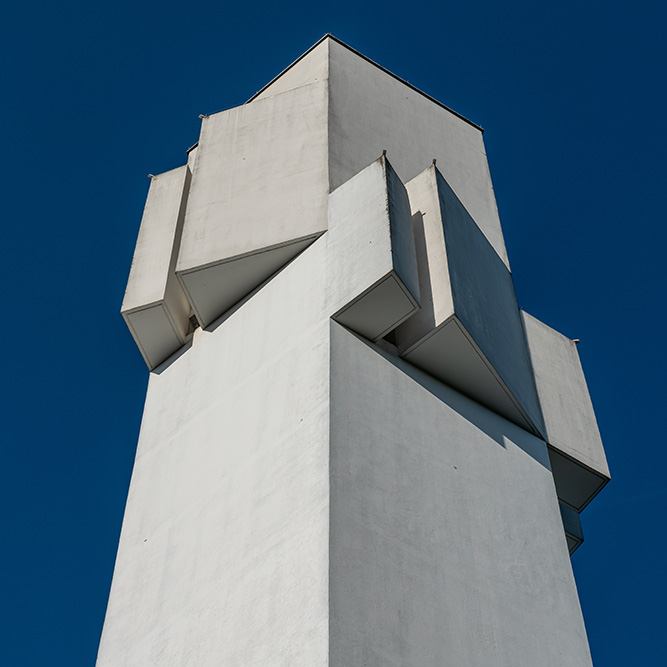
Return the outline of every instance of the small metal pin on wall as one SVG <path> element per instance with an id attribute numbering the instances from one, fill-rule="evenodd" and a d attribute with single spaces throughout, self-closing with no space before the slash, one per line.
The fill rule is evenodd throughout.
<path id="1" fill-rule="evenodd" d="M 148 174 L 148 177 L 153 180 L 157 178 L 158 177 L 152 174 Z"/>
<path id="2" fill-rule="evenodd" d="M 198 117 L 201 119 L 205 119 L 209 117 L 208 115 L 201 114 L 200 113 Z"/>
<path id="3" fill-rule="evenodd" d="M 579 344 L 580 343 L 580 339 L 572 339 L 575 344 Z"/>

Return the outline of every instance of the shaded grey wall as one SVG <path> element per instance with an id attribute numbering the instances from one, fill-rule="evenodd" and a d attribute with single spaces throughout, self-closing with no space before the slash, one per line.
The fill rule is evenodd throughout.
<path id="1" fill-rule="evenodd" d="M 590 667 L 591 661 L 545 443 L 405 363 L 332 323 L 331 348 L 331 389 L 330 666 L 415 667 L 442 665 L 454 667 Z"/>

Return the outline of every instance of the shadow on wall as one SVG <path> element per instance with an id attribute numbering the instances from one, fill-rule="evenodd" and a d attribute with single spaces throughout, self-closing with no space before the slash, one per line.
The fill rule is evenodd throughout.
<path id="1" fill-rule="evenodd" d="M 384 364 L 390 365 L 397 369 L 410 381 L 455 412 L 502 447 L 507 448 L 508 441 L 512 443 L 549 471 L 551 470 L 546 445 L 542 440 L 476 402 L 397 356 L 391 343 L 374 344 L 336 322 L 331 321 L 332 335 L 346 335 L 352 337 L 378 358 L 382 359 Z M 382 347 L 391 348 L 391 353 Z"/>
<path id="2" fill-rule="evenodd" d="M 417 264 L 419 268 L 419 282 L 421 309 L 421 314 L 428 323 L 430 329 L 434 329 L 437 325 L 434 312 L 433 301 L 433 296 L 431 276 L 428 259 L 427 246 L 424 224 L 424 215 L 420 210 L 412 215 L 412 221 L 414 236 Z"/>

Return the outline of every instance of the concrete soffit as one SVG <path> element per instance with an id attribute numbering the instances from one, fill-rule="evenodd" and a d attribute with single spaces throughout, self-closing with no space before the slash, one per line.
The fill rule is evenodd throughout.
<path id="1" fill-rule="evenodd" d="M 452 315 L 435 329 L 407 349 L 400 351 L 401 357 L 458 391 L 542 439 L 542 434 L 472 337 L 457 315 Z"/>
<path id="2" fill-rule="evenodd" d="M 215 262 L 178 273 L 178 278 L 200 325 L 205 329 L 222 315 L 254 290 L 273 276 L 315 241 L 322 234 L 315 234 L 299 238 L 229 259 Z"/>
<path id="3" fill-rule="evenodd" d="M 330 259 L 334 272 L 345 277 L 347 287 L 332 305 L 333 319 L 371 340 L 377 340 L 387 335 L 419 309 L 419 282 L 409 199 L 405 187 L 384 154 L 330 194 L 328 211 Z"/>

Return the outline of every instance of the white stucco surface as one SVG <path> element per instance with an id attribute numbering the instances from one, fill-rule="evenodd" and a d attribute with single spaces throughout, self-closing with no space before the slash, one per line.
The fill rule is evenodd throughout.
<path id="1" fill-rule="evenodd" d="M 423 667 L 430 664 L 475 667 L 590 667 L 591 661 L 545 444 L 544 442 L 332 322 L 331 355 L 331 398 L 330 667 Z"/>
<path id="2" fill-rule="evenodd" d="M 137 317 L 129 323 L 164 347 L 173 327 L 168 306 L 177 290 L 188 318 L 191 308 L 204 328 L 182 336 L 170 357 L 153 360 L 140 434 L 97 667 L 464 667 L 592 667 L 568 553 L 580 530 L 574 500 L 561 516 L 559 503 L 600 460 L 576 350 L 518 314 L 480 130 L 328 36 L 246 105 L 203 119 L 200 143 L 188 153 L 188 165 L 153 181 L 130 280 L 123 312 Z M 548 414 L 549 443 L 532 432 L 541 405 Z M 537 373 L 540 404 L 524 374 L 531 358 Z M 464 377 L 470 399 L 448 385 Z M 529 331 L 530 360 L 523 336 L 524 323 Z M 443 176 L 427 168 L 434 157 Z"/>
<path id="3" fill-rule="evenodd" d="M 314 245 L 212 331 L 196 331 L 192 347 L 151 376 L 105 626 L 99 652 L 98 667 L 150 665 L 255 667 L 262 665 L 315 667 L 328 664 L 328 411 L 329 323 L 325 308 L 325 245 Z"/>
<path id="4" fill-rule="evenodd" d="M 275 262 L 253 261 L 253 255 L 280 248 L 282 254 L 294 240 L 313 239 L 326 230 L 328 185 L 327 157 L 327 87 L 324 82 L 305 86 L 213 115 L 203 120 L 176 271 L 202 324 L 206 325 L 238 301 L 236 290 L 229 288 L 227 272 L 213 270 L 218 264 L 237 261 L 254 289 L 276 270 Z M 303 248 L 297 246 L 291 258 Z M 202 270 L 206 276 L 193 276 Z"/>

